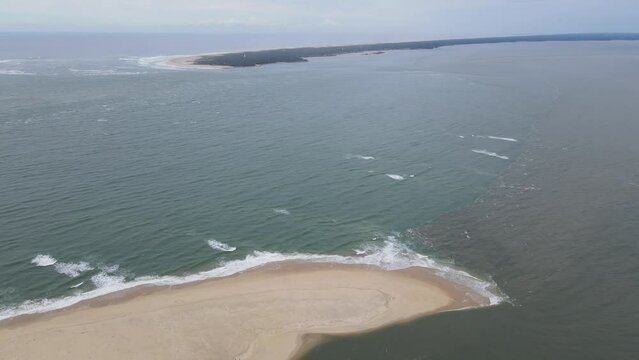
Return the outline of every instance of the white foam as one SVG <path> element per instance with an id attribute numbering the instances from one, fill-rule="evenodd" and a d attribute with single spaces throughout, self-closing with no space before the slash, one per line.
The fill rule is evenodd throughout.
<path id="1" fill-rule="evenodd" d="M 222 251 L 227 252 L 232 252 L 236 250 L 236 247 L 231 246 L 227 244 L 220 242 L 214 239 L 209 239 L 211 240 L 207 240 L 209 246 L 213 249 Z"/>
<path id="2" fill-rule="evenodd" d="M 44 267 L 54 265 L 57 261 L 56 259 L 51 256 L 47 254 L 43 255 L 44 254 L 39 254 L 32 259 L 31 262 L 37 266 Z"/>
<path id="3" fill-rule="evenodd" d="M 478 150 L 477 149 L 473 149 L 472 152 L 498 158 L 505 160 L 508 160 L 509 158 L 508 156 L 502 155 L 482 149 Z"/>
<path id="4" fill-rule="evenodd" d="M 89 76 L 125 76 L 146 74 L 148 72 L 128 71 L 124 71 L 113 69 L 77 69 L 69 68 L 69 71 L 80 75 Z"/>
<path id="5" fill-rule="evenodd" d="M 179 70 L 183 71 L 188 70 L 200 70 L 223 69 L 227 66 L 203 65 L 205 66 L 195 65 L 187 65 L 189 64 L 182 65 L 172 62 L 171 60 L 180 58 L 197 56 L 199 55 L 170 55 L 168 56 L 157 56 L 134 58 L 124 58 L 120 60 L 130 61 L 128 62 L 134 61 L 139 66 L 165 70 Z M 199 54 L 202 55 L 215 55 L 215 53 L 211 53 L 209 54 Z"/>
<path id="6" fill-rule="evenodd" d="M 97 267 L 103 272 L 110 274 L 114 273 L 119 270 L 119 265 L 115 264 L 117 265 L 101 265 Z"/>
<path id="7" fill-rule="evenodd" d="M 59 262 L 54 265 L 55 270 L 59 273 L 66 275 L 72 278 L 78 277 L 81 273 L 95 269 L 87 262 L 71 263 L 65 263 Z"/>
<path id="8" fill-rule="evenodd" d="M 19 70 L 12 70 L 4 69 L 0 69 L 0 75 L 24 75 L 31 76 L 36 75 L 35 73 L 27 72 Z"/>
<path id="9" fill-rule="evenodd" d="M 496 284 L 489 280 L 481 279 L 464 271 L 445 264 L 440 263 L 424 255 L 415 252 L 402 243 L 394 236 L 388 236 L 382 243 L 370 244 L 363 249 L 354 250 L 360 255 L 349 256 L 294 253 L 282 253 L 255 251 L 243 259 L 228 261 L 213 269 L 181 277 L 175 276 L 154 277 L 150 276 L 139 277 L 127 283 L 124 277 L 112 275 L 104 272 L 95 275 L 90 279 L 97 288 L 76 295 L 53 299 L 45 299 L 37 301 L 28 301 L 16 307 L 0 309 L 0 320 L 24 314 L 40 313 L 68 307 L 81 301 L 94 298 L 115 292 L 143 285 L 178 285 L 208 279 L 228 276 L 268 264 L 285 261 L 299 261 L 317 263 L 355 264 L 376 266 L 389 270 L 396 270 L 414 267 L 432 268 L 438 276 L 466 286 L 489 300 L 490 305 L 496 305 L 508 299 L 499 290 Z"/>
<path id="10" fill-rule="evenodd" d="M 0 64 L 6 64 L 10 63 L 15 64 L 20 64 L 24 62 L 30 60 L 34 60 L 32 59 L 16 58 L 18 59 L 0 59 Z"/>
<path id="11" fill-rule="evenodd" d="M 369 160 L 375 160 L 375 157 L 372 156 L 360 155 L 347 154 L 346 157 L 348 159 L 352 159 Z"/>
<path id="12" fill-rule="evenodd" d="M 518 142 L 518 140 L 513 138 L 502 137 L 492 136 L 486 136 L 491 139 L 506 141 L 511 142 Z"/>
<path id="13" fill-rule="evenodd" d="M 286 209 L 276 209 L 278 208 L 272 210 L 277 214 L 284 215 L 290 215 L 290 212 Z"/>
<path id="14" fill-rule="evenodd" d="M 400 181 L 405 179 L 405 177 L 400 175 L 394 174 L 384 174 L 388 177 L 394 180 Z"/>
<path id="15" fill-rule="evenodd" d="M 97 290 L 102 289 L 116 289 L 121 288 L 123 289 L 128 288 L 125 282 L 125 278 L 122 276 L 112 275 L 105 272 L 101 272 L 92 276 L 91 279 L 92 283 L 96 286 Z"/>
<path id="16" fill-rule="evenodd" d="M 179 56 L 154 56 L 150 57 L 141 57 L 135 59 L 137 66 L 147 67 L 155 69 L 170 70 L 187 70 L 192 69 L 185 66 L 181 66 L 177 65 L 171 63 L 170 60 Z"/>
<path id="17" fill-rule="evenodd" d="M 70 288 L 77 288 L 85 283 L 84 282 L 84 281 L 80 282 L 80 283 L 70 286 Z"/>

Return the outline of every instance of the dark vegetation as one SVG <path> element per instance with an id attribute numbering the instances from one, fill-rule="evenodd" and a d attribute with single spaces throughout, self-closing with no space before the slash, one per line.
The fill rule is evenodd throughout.
<path id="1" fill-rule="evenodd" d="M 391 50 L 433 49 L 445 46 L 523 42 L 566 41 L 599 41 L 622 40 L 639 40 L 639 34 L 624 34 L 574 34 L 497 37 L 424 41 L 336 46 L 291 48 L 242 52 L 216 55 L 205 55 L 198 58 L 193 63 L 197 65 L 215 65 L 239 67 L 245 67 L 275 63 L 292 62 L 304 62 L 311 57 L 321 57 L 360 52 L 368 52 L 373 54 Z"/>

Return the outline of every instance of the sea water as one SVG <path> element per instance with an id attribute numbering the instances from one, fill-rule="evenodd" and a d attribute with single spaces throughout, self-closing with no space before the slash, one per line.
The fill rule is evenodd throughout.
<path id="1" fill-rule="evenodd" d="M 624 262 L 638 248 L 627 236 L 612 246 L 630 249 L 611 260 L 598 241 L 554 240 L 552 231 L 522 238 L 521 224 L 560 229 L 571 222 L 551 222 L 557 215 L 521 217 L 511 221 L 493 221 L 514 214 L 520 200 L 502 208 L 488 195 L 502 188 L 508 198 L 546 195 L 567 207 L 572 199 L 548 180 L 511 180 L 511 169 L 531 168 L 518 174 L 563 174 L 576 159 L 595 165 L 593 159 L 610 159 L 611 135 L 590 148 L 588 140 L 606 129 L 586 111 L 549 121 L 563 95 L 592 85 L 568 83 L 596 69 L 601 75 L 591 81 L 610 79 L 603 61 L 613 55 L 622 66 L 636 62 L 639 47 L 612 45 L 503 44 L 416 51 L 396 51 L 374 56 L 350 55 L 315 59 L 303 64 L 279 64 L 245 69 L 187 70 L 165 66 L 166 55 L 242 48 L 241 44 L 208 47 L 202 40 L 167 42 L 163 50 L 161 35 L 146 41 L 124 35 L 104 48 L 90 46 L 90 39 L 59 39 L 60 49 L 51 46 L 51 34 L 35 42 L 49 44 L 41 54 L 24 39 L 14 39 L 0 61 L 0 317 L 60 308 L 84 299 L 143 284 L 175 284 L 231 274 L 267 263 L 289 259 L 326 262 L 374 264 L 390 269 L 418 266 L 434 268 L 441 276 L 463 283 L 491 298 L 494 308 L 453 314 L 453 323 L 503 338 L 497 354 L 512 356 L 508 342 L 536 344 L 537 356 L 574 351 L 578 343 L 597 334 L 577 320 L 601 310 L 601 301 L 572 316 L 555 292 L 576 291 L 584 299 L 597 293 L 597 287 L 584 280 L 593 276 L 608 279 L 597 264 Z M 441 347 L 460 341 L 453 332 L 444 332 L 436 347 L 419 333 L 432 334 L 434 317 L 415 331 L 383 332 L 371 343 L 361 339 L 367 350 L 386 345 L 386 358 L 413 358 L 431 353 L 442 358 L 475 356 L 486 336 L 466 336 L 475 346 L 466 351 L 447 351 Z M 594 165 L 580 177 L 585 182 L 597 179 L 632 196 L 636 193 L 637 174 L 622 161 L 602 172 Z M 562 283 L 562 268 L 550 273 L 542 269 L 586 258 L 596 271 L 579 273 Z M 357 354 L 370 358 L 374 354 L 352 350 L 349 344 L 321 347 L 313 356 L 324 358 Z M 578 57 L 584 65 L 559 82 L 556 77 Z M 562 123 L 563 118 L 588 118 L 586 135 L 576 132 L 575 121 Z M 564 337 L 552 331 L 554 343 L 540 333 L 557 327 L 556 318 L 563 319 Z M 459 214 L 473 210 L 473 223 L 487 227 L 482 232 Z M 602 214 L 607 226 L 619 226 L 622 218 Z M 625 327 L 626 332 L 613 332 L 621 342 L 637 328 Z M 628 215 L 636 203 L 629 200 L 607 206 L 625 206 Z M 579 198 L 591 198 L 598 188 L 578 194 Z M 629 113 L 615 124 L 633 124 Z M 407 340 L 399 349 L 391 346 L 398 337 Z M 530 208 L 543 209 L 553 202 L 537 202 Z M 583 207 L 605 208 L 603 204 L 583 202 Z M 488 315 L 496 311 L 504 330 Z M 528 313 L 529 298 L 540 309 Z M 559 309 L 542 320 L 543 309 Z M 541 156 L 530 149 L 552 149 Z M 533 161 L 554 166 L 548 168 L 533 166 Z M 614 278 L 615 266 L 605 268 Z M 591 239 L 586 231 L 578 239 Z M 526 327 L 534 319 L 542 324 Z M 628 154 L 635 148 L 626 141 Z M 626 220 L 627 231 L 636 231 Z M 544 137 L 551 133 L 567 137 Z"/>

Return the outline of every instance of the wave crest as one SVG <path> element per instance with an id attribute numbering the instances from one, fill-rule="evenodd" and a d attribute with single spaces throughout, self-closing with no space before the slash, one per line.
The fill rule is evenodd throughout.
<path id="1" fill-rule="evenodd" d="M 375 160 L 376 158 L 372 156 L 363 155 L 355 154 L 356 155 L 351 154 L 347 154 L 346 157 L 346 159 L 351 159 L 370 160 Z"/>
<path id="2" fill-rule="evenodd" d="M 213 249 L 226 252 L 232 252 L 236 250 L 236 247 L 220 242 L 214 239 L 209 239 L 211 240 L 207 240 L 208 245 Z"/>
<path id="3" fill-rule="evenodd" d="M 22 75 L 31 76 L 36 75 L 35 73 L 27 72 L 20 70 L 12 70 L 0 69 L 0 75 Z"/>
<path id="4" fill-rule="evenodd" d="M 470 151 L 472 151 L 472 152 L 498 158 L 503 160 L 507 160 L 510 158 L 507 156 L 498 154 L 494 152 L 491 152 L 487 150 L 481 149 L 475 149 Z"/>
<path id="5" fill-rule="evenodd" d="M 55 258 L 47 254 L 39 254 L 32 259 L 31 262 L 32 263 L 37 266 L 44 267 L 53 265 L 58 261 Z"/>
<path id="6" fill-rule="evenodd" d="M 513 138 L 502 137 L 494 136 L 486 136 L 490 139 L 506 141 L 511 142 L 518 142 L 518 140 Z"/>
<path id="7" fill-rule="evenodd" d="M 394 180 L 399 181 L 404 180 L 405 178 L 404 176 L 396 174 L 386 174 L 386 176 Z"/>
<path id="8" fill-rule="evenodd" d="M 59 262 L 54 265 L 55 270 L 59 273 L 66 275 L 72 278 L 78 277 L 84 272 L 89 271 L 94 269 L 90 264 L 86 262 L 72 263 L 65 263 Z"/>
<path id="9" fill-rule="evenodd" d="M 255 251 L 244 258 L 225 262 L 213 269 L 206 271 L 184 276 L 143 276 L 127 282 L 124 277 L 108 274 L 103 271 L 91 277 L 91 281 L 97 288 L 77 295 L 53 299 L 45 299 L 37 301 L 28 301 L 18 306 L 0 310 L 0 320 L 24 314 L 41 313 L 59 309 L 73 305 L 81 301 L 94 298 L 114 292 L 128 289 L 143 285 L 153 285 L 160 286 L 184 284 L 211 278 L 225 277 L 272 263 L 287 261 L 297 261 L 317 263 L 326 263 L 368 265 L 375 266 L 388 270 L 396 270 L 414 267 L 420 267 L 432 269 L 438 276 L 465 286 L 488 299 L 491 305 L 496 305 L 507 299 L 499 290 L 496 284 L 490 280 L 481 279 L 461 270 L 445 264 L 440 263 L 424 255 L 417 253 L 402 243 L 394 236 L 389 236 L 380 244 L 369 245 L 364 250 L 355 250 L 360 254 L 351 256 Z"/>

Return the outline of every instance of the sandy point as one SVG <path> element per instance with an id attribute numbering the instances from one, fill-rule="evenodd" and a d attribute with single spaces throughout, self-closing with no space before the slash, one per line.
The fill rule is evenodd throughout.
<path id="1" fill-rule="evenodd" d="M 212 279 L 179 286 L 144 287 L 83 302 L 68 308 L 43 314 L 18 317 L 0 322 L 0 359 L 58 360 L 69 359 L 278 359 L 295 358 L 310 347 L 308 340 L 329 334 L 346 334 L 370 331 L 382 327 L 439 312 L 471 308 L 489 304 L 489 300 L 460 285 L 440 278 L 427 269 L 418 268 L 390 271 L 371 266 L 282 262 L 224 278 Z"/>
<path id="2" fill-rule="evenodd" d="M 217 65 L 203 65 L 195 64 L 196 60 L 204 55 L 216 55 L 214 54 L 204 54 L 200 55 L 187 55 L 173 56 L 168 58 L 165 62 L 167 65 L 180 68 L 189 69 L 223 69 L 230 68 L 229 66 Z"/>

